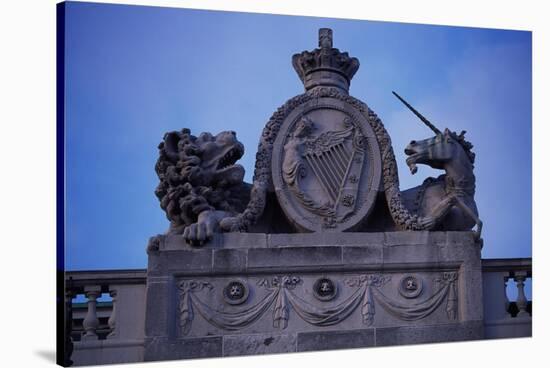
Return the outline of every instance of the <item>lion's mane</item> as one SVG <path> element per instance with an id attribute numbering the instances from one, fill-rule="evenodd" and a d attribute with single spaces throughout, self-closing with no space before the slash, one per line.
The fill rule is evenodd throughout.
<path id="1" fill-rule="evenodd" d="M 242 200 L 235 194 L 236 186 L 227 187 L 216 181 L 215 177 L 204 170 L 202 166 L 202 157 L 203 147 L 206 143 L 214 141 L 214 137 L 208 133 L 201 134 L 198 138 L 190 133 L 190 129 L 185 129 L 165 134 L 163 141 L 159 144 L 159 157 L 154 168 L 160 181 L 155 191 L 161 206 L 171 224 L 171 229 L 182 228 L 196 222 L 199 214 L 204 211 L 211 210 L 221 210 L 231 212 L 238 212 L 243 208 Z"/>

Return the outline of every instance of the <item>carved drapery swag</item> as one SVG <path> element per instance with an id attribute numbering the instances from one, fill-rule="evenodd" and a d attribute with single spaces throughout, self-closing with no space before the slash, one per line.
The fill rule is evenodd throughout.
<path id="1" fill-rule="evenodd" d="M 179 286 L 180 290 L 182 291 L 180 301 L 179 307 L 180 311 L 180 324 L 181 330 L 184 335 L 188 333 L 191 327 L 192 320 L 194 319 L 193 306 L 191 295 L 193 293 L 201 290 L 205 288 L 213 289 L 213 286 L 209 282 L 197 281 L 193 280 L 189 281 L 186 280 L 181 282 Z"/>
<path id="2" fill-rule="evenodd" d="M 209 282 L 195 281 L 182 281 L 179 286 L 180 292 L 180 324 L 182 336 L 188 334 L 191 328 L 195 310 L 207 321 L 214 326 L 226 330 L 233 331 L 245 328 L 258 320 L 274 305 L 272 316 L 274 328 L 283 329 L 287 328 L 291 307 L 301 319 L 314 326 L 329 326 L 337 324 L 345 320 L 360 306 L 363 323 L 369 326 L 373 324 L 375 313 L 375 302 L 393 316 L 404 321 L 412 321 L 424 318 L 431 314 L 446 300 L 446 310 L 449 320 L 457 320 L 457 297 L 456 286 L 457 276 L 456 272 L 447 272 L 436 280 L 440 286 L 430 297 L 423 301 L 407 305 L 398 302 L 386 296 L 379 288 L 390 280 L 390 276 L 376 275 L 363 275 L 343 280 L 348 286 L 358 288 L 349 297 L 337 305 L 325 307 L 315 306 L 299 297 L 293 291 L 302 281 L 298 276 L 283 276 L 260 280 L 257 285 L 269 291 L 259 302 L 248 307 L 234 312 L 228 312 L 216 310 L 200 300 L 196 293 L 206 288 L 212 291 L 213 287 Z"/>
<path id="3" fill-rule="evenodd" d="M 427 316 L 436 310 L 442 303 L 447 298 L 447 307 L 446 309 L 449 320 L 455 320 L 457 315 L 456 310 L 457 305 L 456 300 L 456 292 L 455 287 L 456 273 L 454 280 L 446 282 L 433 294 L 427 299 L 421 302 L 410 305 L 404 305 L 392 300 L 384 295 L 380 290 L 376 289 L 374 290 L 376 300 L 387 312 L 404 321 L 413 321 L 421 319 Z"/>

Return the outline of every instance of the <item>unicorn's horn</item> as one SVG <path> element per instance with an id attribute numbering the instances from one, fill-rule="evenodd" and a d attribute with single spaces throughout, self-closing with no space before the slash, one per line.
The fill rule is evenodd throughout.
<path id="1" fill-rule="evenodd" d="M 437 128 L 427 119 L 415 109 L 400 96 L 395 92 L 393 91 L 391 92 L 407 107 L 425 124 L 433 131 L 437 134 L 442 134 L 440 130 Z"/>

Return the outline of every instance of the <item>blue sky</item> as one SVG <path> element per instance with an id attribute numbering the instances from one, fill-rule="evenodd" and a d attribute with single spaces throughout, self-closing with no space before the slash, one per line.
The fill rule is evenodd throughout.
<path id="1" fill-rule="evenodd" d="M 246 179 L 250 182 L 260 132 L 273 112 L 288 99 L 303 92 L 303 87 L 291 65 L 292 54 L 317 47 L 317 28 L 333 28 L 335 47 L 360 59 L 361 67 L 352 81 L 350 93 L 365 102 L 379 114 L 392 138 L 398 161 L 402 190 L 420 184 L 425 177 L 440 174 L 422 165 L 413 177 L 405 166 L 403 149 L 410 140 L 427 138 L 432 133 L 390 94 L 394 89 L 442 129 L 465 130 L 476 151 L 477 203 L 484 226 L 483 258 L 531 257 L 531 162 L 531 32 L 299 17 L 101 4 L 68 3 L 66 15 L 66 269 L 146 268 L 145 246 L 149 237 L 165 231 L 168 225 L 154 192 L 158 180 L 154 171 L 158 144 L 165 132 L 188 127 L 196 134 L 205 131 L 235 130 L 247 149 L 241 162 L 247 170 Z"/>

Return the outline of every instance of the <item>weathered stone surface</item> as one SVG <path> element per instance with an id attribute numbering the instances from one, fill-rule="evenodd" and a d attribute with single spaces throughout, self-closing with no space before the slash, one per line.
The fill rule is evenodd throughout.
<path id="1" fill-rule="evenodd" d="M 232 248 L 263 248 L 267 247 L 267 240 L 268 234 L 262 233 L 224 233 L 222 234 L 218 234 L 214 239 L 214 243 L 219 245 L 225 248 L 231 247 Z"/>
<path id="2" fill-rule="evenodd" d="M 341 264 L 342 258 L 342 251 L 341 247 L 284 247 L 280 248 L 254 249 L 248 250 L 248 268 L 265 268 L 282 267 L 322 265 L 328 265 Z"/>
<path id="3" fill-rule="evenodd" d="M 133 285 L 123 285 L 111 284 L 109 289 L 116 292 L 116 298 L 115 333 L 112 338 L 121 339 L 143 339 L 145 330 L 144 326 L 145 322 L 144 316 L 145 310 L 146 289 L 141 284 Z"/>
<path id="4" fill-rule="evenodd" d="M 440 261 L 437 247 L 430 244 L 420 244 L 416 245 L 412 244 L 401 244 L 397 245 L 384 246 L 383 253 L 383 262 L 389 264 L 394 263 L 401 264 L 410 263 L 408 264 L 417 263 L 436 263 Z"/>
<path id="5" fill-rule="evenodd" d="M 144 347 L 143 338 L 139 339 L 133 340 L 123 339 L 125 340 L 107 340 L 85 341 L 74 342 L 74 350 L 71 359 L 75 362 L 75 366 L 107 364 L 118 364 L 143 362 L 144 358 Z"/>
<path id="6" fill-rule="evenodd" d="M 173 317 L 175 308 L 175 288 L 172 277 L 155 277 L 149 276 L 147 281 L 146 292 L 145 327 L 145 337 L 170 336 L 175 336 L 175 321 Z"/>
<path id="7" fill-rule="evenodd" d="M 185 270 L 185 272 L 200 272 L 211 271 L 212 267 L 212 249 L 204 248 L 205 249 L 170 251 L 162 251 L 150 255 L 148 269 L 149 274 L 171 274 L 180 271 Z"/>
<path id="8" fill-rule="evenodd" d="M 260 233 L 214 233 L 211 239 L 205 241 L 202 246 L 192 246 L 182 235 L 176 234 L 172 234 L 162 235 L 163 238 L 161 242 L 161 250 L 167 251 L 174 250 L 199 250 L 207 248 L 263 248 L 267 247 L 267 238 L 270 234 Z"/>
<path id="9" fill-rule="evenodd" d="M 163 240 L 161 243 L 161 249 L 159 249 L 163 251 L 176 250 L 182 250 L 189 249 L 189 245 L 183 237 L 182 235 L 178 234 L 168 234 L 163 236 Z"/>
<path id="10" fill-rule="evenodd" d="M 447 232 L 441 231 L 430 231 L 429 234 L 429 239 L 430 243 L 436 246 L 445 244 L 447 240 Z"/>
<path id="11" fill-rule="evenodd" d="M 532 337 L 532 321 L 530 317 L 523 318 L 519 318 L 509 318 L 498 321 L 493 320 L 484 324 L 484 338 L 489 339 L 524 337 Z"/>
<path id="12" fill-rule="evenodd" d="M 376 346 L 385 346 L 411 344 L 459 341 L 483 339 L 483 321 L 469 321 L 464 323 L 438 325 L 432 326 L 423 326 L 419 325 L 413 326 L 407 326 L 380 328 L 376 328 Z"/>
<path id="13" fill-rule="evenodd" d="M 479 261 L 481 257 L 481 248 L 480 244 L 475 242 L 472 233 L 468 232 L 447 232 L 445 246 L 439 248 L 440 259 L 458 259 L 475 261 Z"/>
<path id="14" fill-rule="evenodd" d="M 173 340 L 161 339 L 146 339 L 145 348 L 144 361 L 170 360 L 181 359 L 188 359 L 212 357 L 222 357 L 222 337 L 202 337 L 200 338 L 189 338 Z"/>
<path id="15" fill-rule="evenodd" d="M 213 265 L 213 272 L 231 272 L 244 271 L 247 266 L 247 250 L 233 249 L 218 249 L 214 250 Z"/>
<path id="16" fill-rule="evenodd" d="M 475 241 L 474 233 L 467 232 L 463 231 L 445 231 L 446 239 L 446 243 L 449 245 L 454 245 L 463 246 L 474 245 Z"/>
<path id="17" fill-rule="evenodd" d="M 413 231 L 415 232 L 407 231 L 398 231 L 394 232 L 384 232 L 384 244 L 387 246 L 414 245 L 430 245 L 430 233 L 427 231 Z"/>
<path id="18" fill-rule="evenodd" d="M 311 332 L 298 333 L 297 346 L 297 351 L 301 352 L 306 351 L 312 351 L 338 349 L 346 349 L 353 348 L 370 347 L 375 345 L 374 329 L 363 329 L 361 330 L 337 331 Z"/>
<path id="19" fill-rule="evenodd" d="M 384 243 L 384 233 L 347 233 L 343 237 L 341 233 L 321 232 L 323 233 L 304 233 L 282 234 L 268 234 L 267 237 L 268 241 L 267 242 L 268 247 L 280 247 L 293 246 L 297 247 L 312 246 L 344 246 L 351 245 L 362 246 L 366 245 L 379 246 L 381 247 Z"/>
<path id="20" fill-rule="evenodd" d="M 230 336 L 224 336 L 223 341 L 223 351 L 224 356 L 232 356 L 258 354 L 267 354 L 293 352 L 296 352 L 296 343 L 297 339 L 295 334 L 275 334 L 234 335 Z"/>
<path id="21" fill-rule="evenodd" d="M 510 275 L 510 271 L 501 271 L 499 272 L 488 272 L 483 274 L 483 296 L 484 318 L 486 322 L 493 323 L 507 319 L 509 315 L 505 307 L 504 307 L 508 301 L 504 284 Z M 499 285 L 502 287 L 494 287 Z M 486 330 L 486 336 L 487 334 L 487 328 Z"/>
<path id="22" fill-rule="evenodd" d="M 371 245 L 367 246 L 350 246 L 342 247 L 342 257 L 344 265 L 355 265 L 368 264 L 366 265 L 382 264 L 383 260 L 383 247 L 378 245 Z"/>

